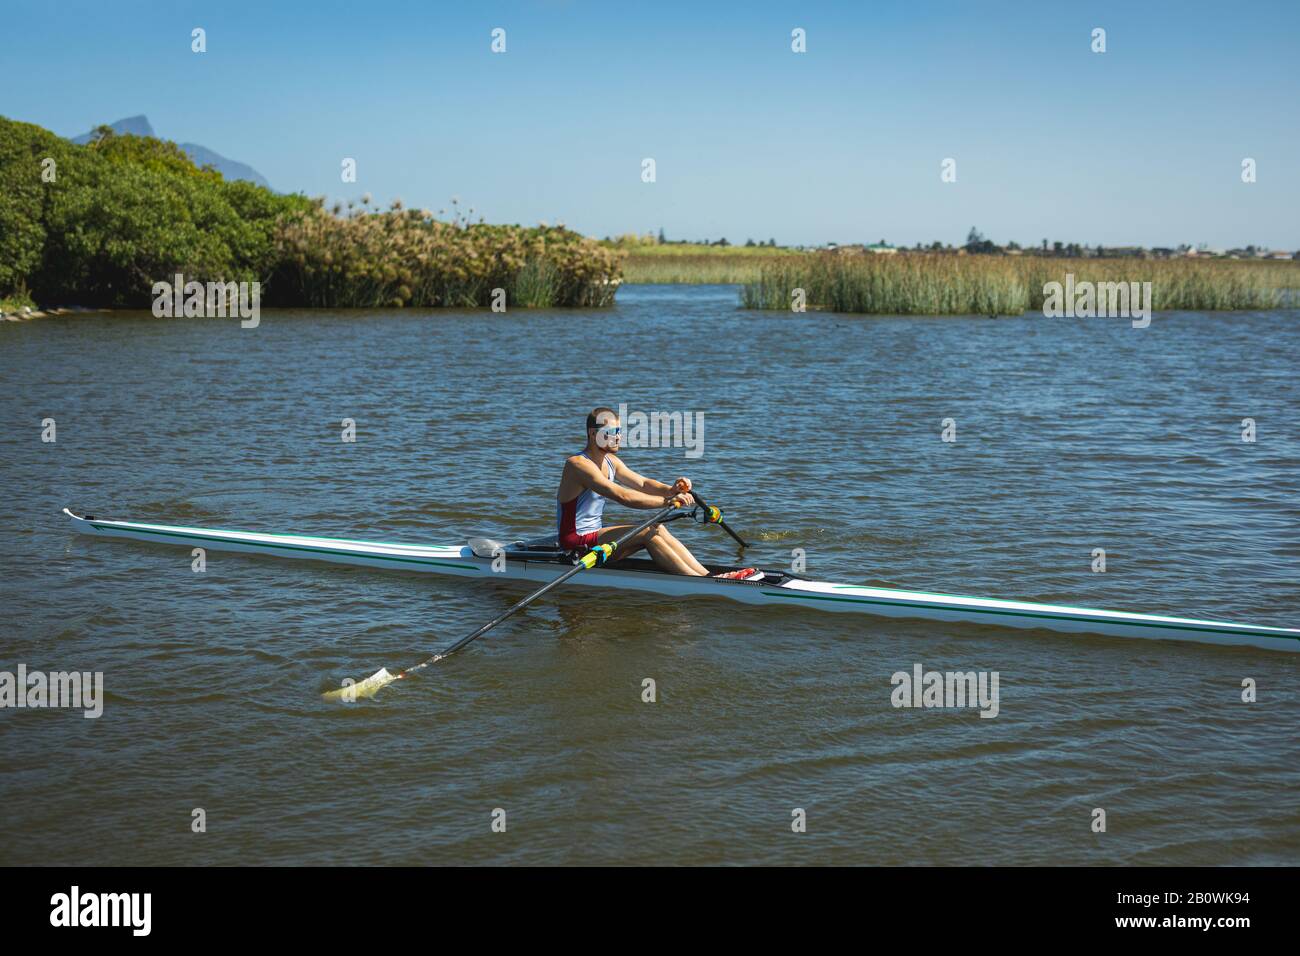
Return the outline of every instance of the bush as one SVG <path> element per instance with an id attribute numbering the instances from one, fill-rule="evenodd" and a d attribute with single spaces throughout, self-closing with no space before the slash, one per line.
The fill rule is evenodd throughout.
<path id="1" fill-rule="evenodd" d="M 197 168 L 175 144 L 102 130 L 100 139 L 79 147 L 35 126 L 0 118 L 0 247 L 0 295 L 26 287 L 38 302 L 144 308 L 152 303 L 152 284 L 181 273 L 189 280 L 255 281 L 273 272 L 274 233 L 278 219 L 304 205 L 303 197 L 283 197 L 243 182 L 228 183 L 215 171 Z M 52 181 L 41 179 L 45 160 L 54 160 Z"/>
<path id="2" fill-rule="evenodd" d="M 621 255 L 562 227 L 522 227 L 439 221 L 428 212 L 402 209 L 399 203 L 382 213 L 364 202 L 339 217 L 317 205 L 289 218 L 277 235 L 278 268 L 271 284 L 275 303 L 349 307 L 402 306 L 435 307 L 490 306 L 494 289 L 503 289 L 508 306 L 603 306 L 612 302 L 620 270 Z"/>
<path id="3" fill-rule="evenodd" d="M 53 134 L 34 125 L 16 122 L 0 117 L 0 295 L 24 292 L 31 276 L 40 264 L 46 237 L 43 206 L 48 191 L 41 181 L 42 162 L 47 159 L 63 160 L 70 145 Z"/>
<path id="4" fill-rule="evenodd" d="M 472 306 L 489 304 L 493 288 L 503 288 L 510 305 L 608 305 L 617 287 L 622 255 L 563 228 L 503 226 L 438 221 L 427 213 L 394 208 L 380 213 L 366 202 L 341 217 L 300 195 L 282 196 L 248 182 L 227 182 L 215 170 L 198 168 L 174 143 L 99 130 L 99 138 L 84 147 L 75 145 L 40 128 L 0 118 L 0 296 L 27 292 L 43 303 L 148 308 L 154 283 L 182 273 L 187 281 L 262 282 L 264 303 L 289 306 Z M 57 175 L 49 182 L 41 179 L 42 161 L 53 158 Z"/>

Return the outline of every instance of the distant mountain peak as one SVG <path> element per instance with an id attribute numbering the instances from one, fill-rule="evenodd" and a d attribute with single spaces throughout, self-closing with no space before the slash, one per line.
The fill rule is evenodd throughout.
<path id="1" fill-rule="evenodd" d="M 147 117 L 142 114 L 118 120 L 108 126 L 115 132 L 120 135 L 126 134 L 140 136 L 155 137 L 156 135 Z M 95 136 L 95 129 L 85 134 L 73 138 L 72 142 L 81 145 L 91 142 Z"/>
<path id="2" fill-rule="evenodd" d="M 190 143 L 177 144 L 198 166 L 212 166 L 228 181 L 242 180 L 251 182 L 268 189 L 272 188 L 267 180 L 253 168 L 243 163 L 229 159 L 202 145 Z M 157 137 L 147 117 L 142 114 L 125 118 L 108 125 L 116 134 Z M 71 139 L 73 143 L 84 145 L 95 139 L 95 130 Z"/>

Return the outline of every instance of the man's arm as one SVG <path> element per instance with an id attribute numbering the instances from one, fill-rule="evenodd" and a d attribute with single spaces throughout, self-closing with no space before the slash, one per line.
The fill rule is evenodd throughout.
<path id="1" fill-rule="evenodd" d="M 640 509 L 652 509 L 666 507 L 671 496 L 672 488 L 657 482 L 651 482 L 659 491 L 642 490 L 643 478 L 634 487 L 631 483 L 627 486 L 612 481 L 587 458 L 569 459 L 565 467 L 571 470 L 571 475 L 584 488 L 625 506 Z M 616 459 L 615 471 L 618 476 L 620 466 Z"/>
<path id="2" fill-rule="evenodd" d="M 642 476 L 625 465 L 618 456 L 610 455 L 615 465 L 615 477 L 625 485 L 639 490 L 645 493 L 666 496 L 674 492 L 688 492 L 691 486 L 689 479 L 680 478 L 672 486 L 653 479 Z"/>

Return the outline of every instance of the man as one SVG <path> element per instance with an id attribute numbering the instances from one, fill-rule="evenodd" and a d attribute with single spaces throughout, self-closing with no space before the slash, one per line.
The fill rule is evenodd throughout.
<path id="1" fill-rule="evenodd" d="M 661 509 L 669 506 L 688 507 L 693 504 L 690 479 L 680 477 L 671 485 L 638 475 L 615 454 L 621 448 L 622 428 L 615 411 L 607 407 L 597 407 L 587 417 L 587 441 L 584 450 L 566 460 L 557 495 L 557 531 L 561 548 L 570 551 L 586 551 L 597 545 L 614 540 L 633 526 L 629 525 L 604 526 L 602 518 L 605 498 L 636 509 Z M 643 531 L 620 547 L 618 556 L 626 556 L 644 547 L 656 565 L 664 571 L 692 576 L 708 576 L 710 571 L 697 561 L 685 545 L 660 524 Z M 719 577 L 754 579 L 758 573 L 751 568 L 719 575 Z"/>

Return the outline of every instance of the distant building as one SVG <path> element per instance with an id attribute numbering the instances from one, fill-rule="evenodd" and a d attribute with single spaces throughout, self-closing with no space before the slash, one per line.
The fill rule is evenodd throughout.
<path id="1" fill-rule="evenodd" d="M 879 242 L 865 246 L 866 251 L 876 254 L 895 254 L 899 251 L 896 246 L 885 243 L 883 239 Z"/>

